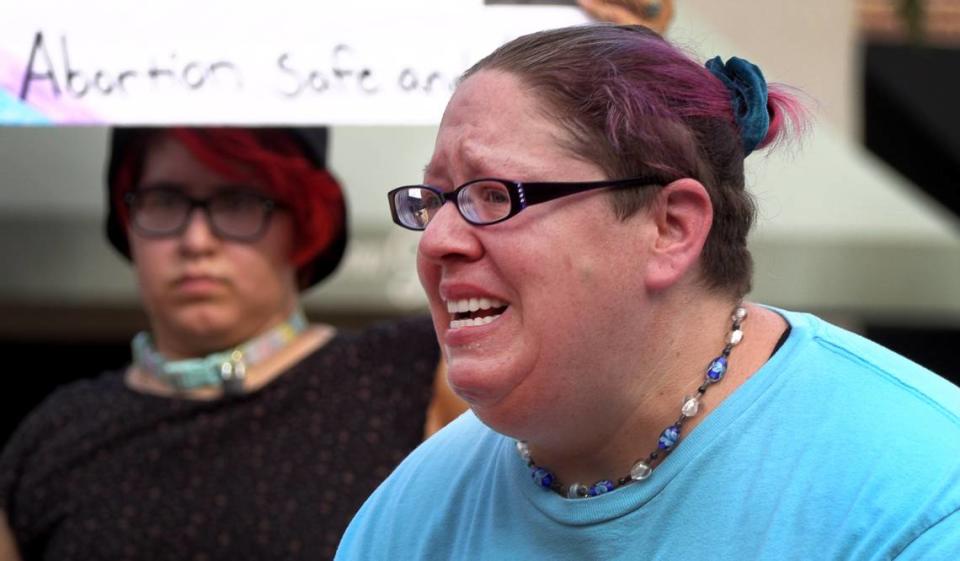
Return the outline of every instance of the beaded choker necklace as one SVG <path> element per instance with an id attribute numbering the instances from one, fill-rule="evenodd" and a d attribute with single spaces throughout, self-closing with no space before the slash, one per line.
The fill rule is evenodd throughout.
<path id="1" fill-rule="evenodd" d="M 686 420 L 696 415 L 699 411 L 702 397 L 709 387 L 722 379 L 728 368 L 728 358 L 732 350 L 744 337 L 740 326 L 747 315 L 746 309 L 739 304 L 731 317 L 732 327 L 721 354 L 710 363 L 703 382 L 696 391 L 695 395 L 684 398 L 679 417 L 676 422 L 664 429 L 659 438 L 656 447 L 646 458 L 635 461 L 628 474 L 615 481 L 604 479 L 589 486 L 579 483 L 574 483 L 566 487 L 547 469 L 536 464 L 532 458 L 526 442 L 520 440 L 516 444 L 518 452 L 531 471 L 531 477 L 538 486 L 548 489 L 568 498 L 583 498 L 597 496 L 631 483 L 645 480 L 650 477 L 653 471 L 653 462 L 668 455 L 679 443 L 681 431 Z"/>
<path id="2" fill-rule="evenodd" d="M 242 393 L 247 368 L 268 358 L 286 346 L 309 326 L 308 321 L 302 310 L 298 307 L 286 321 L 263 334 L 231 349 L 202 357 L 173 361 L 169 361 L 155 349 L 151 336 L 146 332 L 137 333 L 132 342 L 133 362 L 142 370 L 180 391 L 210 386 L 221 386 L 225 393 L 233 395 Z"/>

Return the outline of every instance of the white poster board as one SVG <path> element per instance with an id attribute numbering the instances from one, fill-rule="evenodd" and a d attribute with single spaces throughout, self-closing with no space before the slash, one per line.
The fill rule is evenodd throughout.
<path id="1" fill-rule="evenodd" d="M 482 0 L 345 1 L 325 0 L 275 0 L 260 2 L 166 0 L 154 3 L 113 0 L 34 0 L 8 4 L 0 21 L 0 125 L 23 124 L 316 124 L 436 124 L 457 78 L 468 66 L 506 40 L 530 31 L 585 22 L 585 16 L 575 6 L 525 5 L 490 5 Z"/>

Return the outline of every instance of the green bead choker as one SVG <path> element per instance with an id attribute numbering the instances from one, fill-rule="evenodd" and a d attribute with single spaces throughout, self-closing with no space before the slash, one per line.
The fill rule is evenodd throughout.
<path id="1" fill-rule="evenodd" d="M 132 342 L 133 363 L 142 370 L 179 391 L 183 391 L 206 387 L 221 387 L 226 394 L 236 395 L 242 393 L 247 368 L 272 356 L 285 347 L 307 328 L 309 323 L 301 308 L 297 308 L 287 320 L 261 335 L 230 349 L 202 357 L 170 361 L 155 349 L 152 338 L 148 332 L 137 333 Z"/>

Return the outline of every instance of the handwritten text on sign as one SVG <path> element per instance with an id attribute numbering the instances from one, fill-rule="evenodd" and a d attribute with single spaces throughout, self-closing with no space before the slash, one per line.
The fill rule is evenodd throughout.
<path id="1" fill-rule="evenodd" d="M 18 105 L 43 122 L 74 124 L 112 123 L 119 124 L 214 123 L 280 124 L 291 123 L 363 124 L 436 124 L 461 72 L 504 41 L 525 32 L 557 24 L 579 23 L 583 16 L 574 8 L 487 7 L 468 12 L 434 14 L 433 20 L 421 14 L 362 21 L 342 15 L 343 25 L 328 19 L 314 31 L 297 22 L 284 32 L 282 19 L 261 27 L 237 26 L 212 34 L 192 20 L 190 24 L 155 23 L 117 30 L 62 21 L 58 25 L 0 26 L 0 124 L 17 122 L 16 113 L 3 110 L 2 103 Z"/>
<path id="2" fill-rule="evenodd" d="M 107 69 L 77 65 L 76 59 L 71 63 L 67 36 L 59 36 L 59 50 L 53 50 L 43 32 L 36 32 L 19 91 L 19 99 L 29 102 L 31 88 L 46 88 L 55 96 L 65 95 L 77 99 L 90 95 L 108 96 L 132 94 L 141 91 L 169 88 L 193 91 L 209 88 L 238 92 L 244 89 L 244 73 L 239 64 L 228 59 L 210 60 L 182 59 L 172 52 L 166 60 L 153 59 L 138 68 Z M 306 93 L 320 93 L 338 91 L 364 95 L 373 95 L 391 88 L 403 92 L 419 91 L 428 94 L 435 91 L 452 92 L 456 75 L 437 70 L 422 71 L 412 66 L 403 67 L 395 76 L 377 77 L 371 67 L 357 64 L 355 47 L 343 43 L 333 45 L 326 64 L 320 67 L 299 64 L 292 52 L 284 52 L 275 57 L 276 93 L 292 99 Z"/>

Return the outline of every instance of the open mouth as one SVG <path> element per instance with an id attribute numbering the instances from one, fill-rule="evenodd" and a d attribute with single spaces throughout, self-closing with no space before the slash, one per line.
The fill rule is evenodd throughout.
<path id="1" fill-rule="evenodd" d="M 506 311 L 508 304 L 492 298 L 466 298 L 468 299 L 451 300 L 447 302 L 447 310 L 451 315 L 450 328 L 459 328 L 485 325 L 491 323 Z"/>

